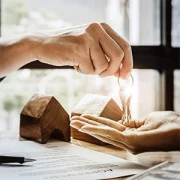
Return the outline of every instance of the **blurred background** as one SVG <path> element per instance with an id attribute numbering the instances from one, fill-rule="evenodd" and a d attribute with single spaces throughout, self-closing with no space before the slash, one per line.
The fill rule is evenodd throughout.
<path id="1" fill-rule="evenodd" d="M 1 0 L 1 36 L 6 37 L 12 37 L 18 34 L 39 30 L 58 29 L 94 22 L 107 22 L 116 31 L 132 45 L 137 46 L 155 46 L 160 45 L 160 0 L 25 0 Z M 73 69 L 21 69 L 7 76 L 0 84 L 0 130 L 6 130 L 19 131 L 19 116 L 22 109 L 34 93 L 44 93 L 53 95 L 61 104 L 66 110 L 70 114 L 72 110 L 75 106 L 86 93 L 93 93 L 102 95 L 111 96 L 120 106 L 119 93 L 119 86 L 115 77 L 101 78 L 94 76 L 90 76 L 79 74 Z M 133 69 L 132 73 L 134 77 L 135 83 L 133 87 L 133 92 L 131 108 L 133 118 L 141 118 L 152 111 L 161 110 L 161 104 L 160 100 L 161 90 L 160 86 L 161 80 L 159 71 L 152 69 Z M 173 13 L 172 20 L 172 46 L 177 48 L 180 44 L 180 1 L 176 0 L 172 0 Z M 180 70 L 174 70 L 174 110 L 180 113 Z"/>

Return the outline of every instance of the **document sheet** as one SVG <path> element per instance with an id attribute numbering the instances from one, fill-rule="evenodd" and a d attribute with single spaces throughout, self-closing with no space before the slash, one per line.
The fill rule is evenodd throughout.
<path id="1" fill-rule="evenodd" d="M 91 150 L 69 143 L 61 141 L 49 143 L 44 145 L 29 141 L 15 141 L 11 140 L 4 142 L 1 139 L 0 144 L 0 155 L 22 156 L 26 158 L 31 158 L 37 160 L 35 162 L 25 163 L 23 165 L 17 164 L 10 165 L 8 164 L 0 164 L 0 180 L 51 180 L 79 180 L 84 179 L 88 180 L 99 179 L 105 179 L 126 176 L 141 173 L 144 169 L 144 167 L 140 165 L 109 155 Z"/>
<path id="2" fill-rule="evenodd" d="M 180 180 L 180 162 L 169 162 L 167 161 L 148 169 L 141 174 L 137 175 L 133 177 L 129 178 L 129 180 L 160 180 L 164 179 L 173 180 Z"/>

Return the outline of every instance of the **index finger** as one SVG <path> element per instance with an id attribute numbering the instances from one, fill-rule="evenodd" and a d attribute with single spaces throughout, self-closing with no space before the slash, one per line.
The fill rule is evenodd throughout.
<path id="1" fill-rule="evenodd" d="M 115 121 L 107 118 L 94 116 L 90 115 L 82 115 L 82 117 L 86 118 L 86 119 L 100 123 L 108 126 L 112 128 L 115 128 L 116 130 L 123 131 L 127 128 L 126 127 L 118 122 Z"/>
<path id="2" fill-rule="evenodd" d="M 125 78 L 131 71 L 133 67 L 133 59 L 132 55 L 131 46 L 118 34 L 107 24 L 105 23 L 101 23 L 101 25 L 110 37 L 121 47 L 124 52 L 124 57 L 122 61 L 122 67 L 119 67 L 120 72 L 119 73 L 122 78 Z"/>
<path id="3" fill-rule="evenodd" d="M 81 132 L 83 132 L 88 134 L 93 135 L 93 134 L 102 136 L 116 141 L 123 141 L 121 140 L 125 138 L 122 137 L 124 137 L 123 133 L 120 133 L 122 132 L 114 128 L 107 126 L 96 126 L 88 124 L 89 125 L 85 125 L 81 127 L 82 128 L 78 130 Z"/>

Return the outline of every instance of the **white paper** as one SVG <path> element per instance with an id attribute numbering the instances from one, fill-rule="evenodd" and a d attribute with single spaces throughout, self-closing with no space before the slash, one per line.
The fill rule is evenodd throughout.
<path id="1" fill-rule="evenodd" d="M 12 166 L 5 164 L 0 166 L 0 180 L 33 180 L 66 180 L 97 179 L 103 179 L 126 176 L 143 172 L 143 167 L 134 163 L 109 155 L 91 150 L 74 145 L 70 143 L 60 141 L 60 142 L 49 143 L 45 145 L 42 145 L 34 142 L 26 141 L 15 141 L 11 140 L 4 142 L 0 141 L 0 155 L 25 156 L 23 157 L 35 159 L 37 160 L 35 162 L 27 163 L 22 164 L 24 165 L 15 164 Z"/>
<path id="2" fill-rule="evenodd" d="M 180 162 L 169 162 L 167 161 L 160 164 L 148 169 L 141 174 L 135 176 L 131 178 L 128 179 L 130 180 L 160 180 L 164 179 L 173 180 L 180 180 Z"/>

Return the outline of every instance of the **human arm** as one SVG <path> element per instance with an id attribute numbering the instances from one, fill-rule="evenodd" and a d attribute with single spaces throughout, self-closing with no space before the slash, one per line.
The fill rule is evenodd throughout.
<path id="1" fill-rule="evenodd" d="M 6 76 L 8 74 L 21 67 L 26 64 L 35 60 L 36 48 L 39 48 L 38 41 L 29 36 L 25 35 L 23 36 L 22 36 L 10 39 L 2 38 L 0 38 L 0 77 Z"/>
<path id="2" fill-rule="evenodd" d="M 180 115 L 174 112 L 170 111 L 160 111 L 158 112 L 152 112 L 146 117 L 140 120 L 132 120 L 128 123 L 122 123 L 122 121 L 116 122 L 109 119 L 87 115 L 83 116 L 74 116 L 71 122 L 71 126 L 77 129 L 82 132 L 89 134 L 103 141 L 116 146 L 127 150 L 134 154 L 136 154 L 148 151 L 163 151 L 180 150 Z"/>
<path id="3" fill-rule="evenodd" d="M 66 31 L 57 30 L 49 32 L 43 31 L 24 35 L 11 39 L 0 38 L 0 77 L 6 76 L 8 74 L 18 69 L 24 65 L 33 61 L 38 60 L 45 63 L 57 66 L 65 66 L 63 65 L 73 66 L 78 72 L 86 74 L 93 74 L 98 75 L 102 77 L 113 75 L 117 76 L 120 74 L 122 78 L 128 76 L 132 69 L 133 65 L 132 55 L 131 48 L 127 42 L 121 37 L 108 25 L 104 23 L 93 23 L 88 25 L 77 27 L 72 28 Z"/>

